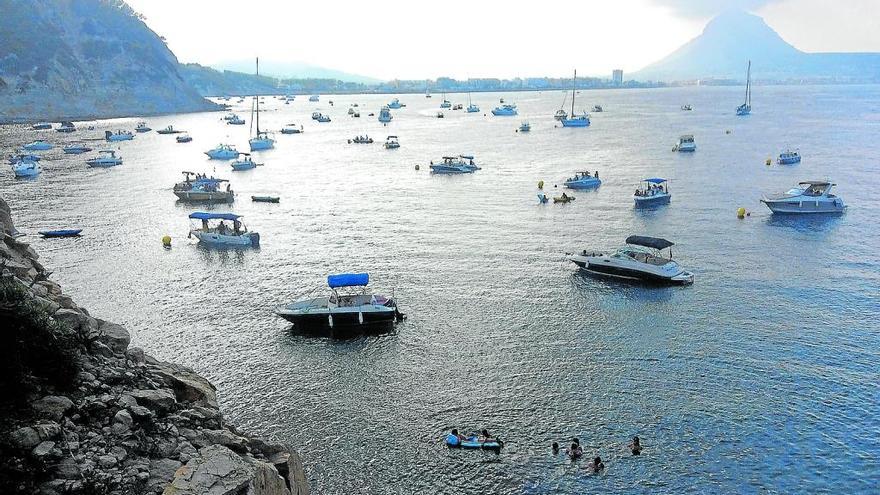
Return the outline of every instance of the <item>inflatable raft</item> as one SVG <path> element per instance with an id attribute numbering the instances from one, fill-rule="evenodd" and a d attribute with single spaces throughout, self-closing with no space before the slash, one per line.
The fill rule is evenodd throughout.
<path id="1" fill-rule="evenodd" d="M 455 437 L 447 436 L 446 441 L 446 445 L 451 448 L 478 449 L 500 451 L 503 446 L 503 442 L 497 439 L 484 442 L 479 441 L 478 437 L 474 435 L 466 438 L 466 439 L 457 441 L 457 442 L 452 439 Z"/>

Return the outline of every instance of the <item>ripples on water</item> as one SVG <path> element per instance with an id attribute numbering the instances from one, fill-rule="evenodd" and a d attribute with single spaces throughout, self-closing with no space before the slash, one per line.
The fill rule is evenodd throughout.
<path id="1" fill-rule="evenodd" d="M 558 92 L 505 94 L 520 107 L 521 117 L 503 118 L 447 111 L 444 121 L 432 117 L 440 100 L 407 94 L 387 130 L 370 117 L 389 96 L 333 96 L 336 107 L 299 100 L 286 106 L 268 97 L 263 122 L 274 130 L 289 122 L 304 123 L 305 135 L 278 136 L 277 148 L 256 158 L 266 166 L 236 174 L 201 153 L 224 140 L 246 149 L 247 127 L 225 126 L 219 113 L 147 118 L 154 130 L 171 123 L 195 137 L 188 145 L 151 132 L 119 146 L 126 164 L 111 170 L 88 170 L 82 160 L 52 150 L 37 181 L 14 181 L 8 171 L 0 183 L 20 229 L 31 234 L 43 228 L 83 227 L 85 236 L 74 240 L 29 239 L 69 293 L 96 315 L 126 324 L 136 343 L 158 357 L 192 366 L 216 383 L 228 419 L 244 428 L 288 443 L 304 454 L 312 485 L 317 493 L 766 493 L 872 492 L 880 485 L 878 391 L 879 237 L 876 227 L 880 113 L 879 87 L 766 87 L 756 91 L 753 116 L 737 119 L 732 113 L 742 94 L 738 87 L 583 92 L 577 101 L 606 107 L 587 130 L 554 129 L 551 116 L 563 98 Z M 293 335 L 271 307 L 322 283 L 327 272 L 369 270 L 374 286 L 394 290 L 408 319 L 391 335 L 338 342 Z M 187 244 L 188 206 L 176 204 L 170 189 L 182 170 L 215 171 L 241 193 L 233 208 L 263 237 L 260 251 L 211 251 Z M 697 276 L 692 288 L 648 288 L 589 278 L 564 261 L 565 251 L 614 248 L 634 232 L 676 240 L 675 257 Z M 758 201 L 762 192 L 783 191 L 802 178 L 831 177 L 852 209 L 841 218 L 774 218 Z M 550 190 L 577 169 L 600 170 L 604 185 L 567 205 L 537 205 L 535 183 L 542 178 Z M 502 455 L 446 450 L 440 439 L 451 426 L 467 431 L 485 427 L 508 441 Z M 632 209 L 631 190 L 643 176 L 671 177 L 672 204 L 646 213 Z M 596 477 L 550 452 L 550 443 L 574 436 L 605 460 L 606 473 Z M 484 169 L 471 176 L 431 177 L 424 164 L 445 154 L 474 153 Z M 133 128 L 138 118 L 98 122 L 96 132 L 44 133 L 55 142 L 80 139 L 118 127 Z M 799 147 L 805 160 L 797 166 L 764 166 L 763 161 L 788 146 Z M 0 142 L 6 152 L 38 135 L 18 127 L 0 129 Z M 695 133 L 698 152 L 682 156 L 669 151 L 680 133 Z M 630 457 L 624 446 L 637 433 L 646 447 L 642 457 Z M 474 99 L 487 114 L 500 95 L 480 93 Z M 380 145 L 386 134 L 399 134 L 402 148 L 389 152 Z M 250 194 L 279 194 L 281 204 L 250 203 Z M 346 139 L 367 132 L 377 144 L 347 146 Z M 320 126 L 308 117 L 318 107 L 335 121 Z M 361 120 L 344 115 L 350 102 L 361 103 Z M 174 249 L 165 252 L 158 240 L 166 233 L 174 237 Z M 513 132 L 524 118 L 533 123 L 530 135 Z M 734 218 L 739 205 L 753 211 L 745 221 Z M 695 105 L 692 113 L 677 110 L 685 101 Z"/>

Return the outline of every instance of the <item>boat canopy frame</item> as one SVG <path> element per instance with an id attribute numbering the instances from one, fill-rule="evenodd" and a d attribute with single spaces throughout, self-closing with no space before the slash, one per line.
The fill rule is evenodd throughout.
<path id="1" fill-rule="evenodd" d="M 675 245 L 673 242 L 666 239 L 646 236 L 632 235 L 627 237 L 625 241 L 628 244 L 643 246 L 659 250 L 670 248 Z"/>

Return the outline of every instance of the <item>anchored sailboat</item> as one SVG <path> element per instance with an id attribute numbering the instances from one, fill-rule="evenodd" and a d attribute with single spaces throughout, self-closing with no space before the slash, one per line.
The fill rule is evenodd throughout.
<path id="1" fill-rule="evenodd" d="M 749 115 L 751 110 L 751 100 L 750 77 L 750 67 L 751 63 L 749 59 L 747 73 L 747 80 L 745 100 L 743 104 L 737 107 L 736 114 L 739 116 Z"/>
<path id="2" fill-rule="evenodd" d="M 260 130 L 259 123 L 259 104 L 260 98 L 258 94 L 254 98 L 254 107 L 252 107 L 252 116 L 251 120 L 252 124 L 256 123 L 256 132 L 255 136 L 249 139 L 250 150 L 253 151 L 266 150 L 274 148 L 275 140 L 266 132 Z M 259 76 L 259 60 L 257 56 L 256 63 L 256 75 Z M 253 109 L 255 106 L 255 113 Z"/>
<path id="3" fill-rule="evenodd" d="M 576 69 L 574 73 L 572 94 L 571 111 L 570 115 L 566 118 L 559 119 L 562 123 L 563 127 L 588 127 L 590 124 L 589 116 L 584 112 L 581 116 L 576 116 L 574 110 L 576 90 Z"/>

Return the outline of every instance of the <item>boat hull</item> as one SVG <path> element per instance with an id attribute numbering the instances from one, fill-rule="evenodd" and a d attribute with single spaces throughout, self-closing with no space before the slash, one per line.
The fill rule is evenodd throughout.
<path id="1" fill-rule="evenodd" d="M 212 150 L 204 153 L 211 159 L 221 159 L 221 160 L 238 158 L 240 153 L 236 151 L 216 151 Z"/>
<path id="2" fill-rule="evenodd" d="M 564 184 L 566 188 L 573 189 L 590 189 L 595 188 L 601 185 L 601 180 L 597 179 L 590 180 L 566 181 Z"/>
<path id="3" fill-rule="evenodd" d="M 214 192 L 204 191 L 174 191 L 174 194 L 178 197 L 180 201 L 194 203 L 198 202 L 211 203 L 232 203 L 234 200 L 234 192 L 218 191 Z"/>
<path id="4" fill-rule="evenodd" d="M 562 119 L 561 122 L 563 127 L 582 128 L 589 127 L 590 123 L 589 119 Z"/>
<path id="5" fill-rule="evenodd" d="M 268 150 L 274 148 L 275 141 L 272 139 L 251 139 L 249 142 L 250 150 L 253 151 Z"/>
<path id="6" fill-rule="evenodd" d="M 761 201 L 775 214 L 797 215 L 802 214 L 839 214 L 845 212 L 848 207 L 841 201 L 817 201 L 813 200 L 795 201 L 777 201 L 762 199 Z"/>
<path id="7" fill-rule="evenodd" d="M 491 113 L 495 116 L 514 116 L 518 114 L 518 112 L 514 111 L 501 110 L 497 109 L 493 109 Z"/>
<path id="8" fill-rule="evenodd" d="M 197 238 L 200 243 L 210 246 L 217 247 L 259 247 L 259 234 L 251 232 L 236 236 L 234 235 L 227 235 L 211 232 L 191 231 L 191 234 Z"/>
<path id="9" fill-rule="evenodd" d="M 650 266 L 645 269 L 636 269 L 611 262 L 600 256 L 592 256 L 584 257 L 578 256 L 571 259 L 575 264 L 585 271 L 594 275 L 636 281 L 649 284 L 668 285 L 685 285 L 692 284 L 694 280 L 693 273 L 682 271 L 670 275 L 650 271 Z"/>
<path id="10" fill-rule="evenodd" d="M 108 168 L 121 165 L 122 164 L 122 160 L 87 160 L 86 162 L 89 167 L 94 168 Z"/>
<path id="11" fill-rule="evenodd" d="M 778 158 L 777 160 L 777 164 L 784 165 L 796 164 L 801 162 L 801 158 L 799 157 L 795 157 L 793 158 Z"/>
<path id="12" fill-rule="evenodd" d="M 301 332 L 326 336 L 333 338 L 349 338 L 371 333 L 383 333 L 393 330 L 394 324 L 398 320 L 396 308 L 388 307 L 378 311 L 360 312 L 332 312 L 332 326 L 330 315 L 325 311 L 318 311 L 304 314 L 300 313 L 286 312 L 280 308 L 275 313 L 292 324 L 294 329 Z"/>
<path id="13" fill-rule="evenodd" d="M 83 229 L 66 229 L 64 230 L 42 231 L 37 232 L 43 237 L 46 238 L 74 237 L 79 237 Z"/>
<path id="14" fill-rule="evenodd" d="M 635 207 L 648 207 L 658 205 L 662 205 L 670 203 L 671 199 L 671 194 L 664 194 L 662 195 L 658 195 L 645 197 L 641 196 L 634 196 Z"/>

